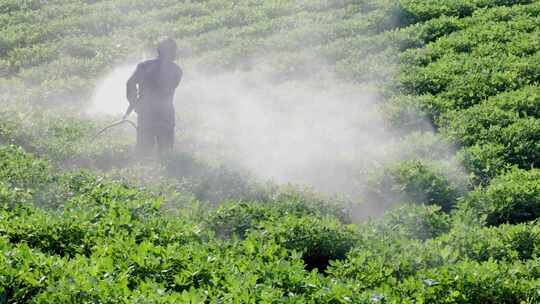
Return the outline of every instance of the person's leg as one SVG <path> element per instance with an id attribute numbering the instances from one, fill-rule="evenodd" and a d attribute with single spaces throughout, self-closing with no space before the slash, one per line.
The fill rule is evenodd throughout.
<path id="1" fill-rule="evenodd" d="M 174 126 L 172 125 L 170 126 L 162 127 L 157 135 L 157 143 L 159 152 L 162 156 L 165 154 L 169 153 L 173 150 L 174 146 L 174 137 L 175 133 Z"/>
<path id="2" fill-rule="evenodd" d="M 136 153 L 138 157 L 145 157 L 151 155 L 154 148 L 155 142 L 155 137 L 151 129 L 146 127 L 144 126 L 138 126 L 137 134 Z"/>

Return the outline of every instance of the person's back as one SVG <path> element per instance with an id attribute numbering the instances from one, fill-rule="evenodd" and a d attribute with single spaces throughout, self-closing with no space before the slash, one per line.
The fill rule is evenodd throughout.
<path id="1" fill-rule="evenodd" d="M 152 152 L 156 143 L 160 152 L 172 149 L 174 144 L 174 138 L 175 116 L 173 102 L 175 90 L 182 78 L 182 70 L 173 62 L 176 51 L 176 45 L 173 40 L 167 39 L 160 43 L 158 50 L 159 55 L 157 59 L 150 60 L 140 63 L 137 67 L 134 73 L 127 82 L 127 97 L 130 104 L 134 108 L 138 115 L 137 148 L 138 155 L 147 155 Z"/>

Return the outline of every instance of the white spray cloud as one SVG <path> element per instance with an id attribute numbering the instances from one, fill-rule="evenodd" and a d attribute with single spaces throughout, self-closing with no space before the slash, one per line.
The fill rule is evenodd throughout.
<path id="1" fill-rule="evenodd" d="M 395 144 L 394 134 L 386 129 L 386 123 L 376 106 L 379 100 L 377 93 L 338 81 L 331 72 L 320 72 L 331 68 L 317 51 L 302 47 L 296 52 L 279 53 L 279 45 L 274 48 L 269 44 L 260 50 L 247 54 L 244 63 L 237 65 L 250 70 L 211 73 L 204 63 L 207 58 L 203 55 L 192 57 L 192 65 L 184 69 L 184 78 L 176 92 L 175 104 L 177 115 L 178 149 L 224 163 L 230 166 L 245 169 L 262 180 L 273 180 L 280 183 L 293 183 L 309 185 L 320 191 L 358 194 L 367 167 L 373 163 L 390 158 L 389 151 Z M 135 67 L 135 63 L 115 70 L 97 87 L 92 112 L 119 115 L 125 111 L 125 82 Z M 277 30 L 273 40 L 296 44 L 308 40 L 313 46 L 327 39 L 326 34 L 332 32 L 330 23 L 320 23 L 318 19 L 302 18 L 292 37 Z M 294 64 L 297 57 L 301 59 L 306 74 L 318 74 L 307 81 L 305 75 L 295 77 Z M 293 69 L 285 72 L 287 81 L 277 83 L 276 78 L 282 78 L 278 71 L 285 67 Z M 343 9 L 336 12 L 335 21 L 345 18 L 347 11 Z M 181 41 L 180 49 L 191 49 L 189 38 Z"/>
<path id="2" fill-rule="evenodd" d="M 103 114 L 110 114 L 114 115 L 124 113 L 128 106 L 128 103 L 126 97 L 126 82 L 133 72 L 135 68 L 135 64 L 127 64 L 118 67 L 100 81 L 98 82 L 93 94 L 91 106 L 87 109 L 87 113 L 96 115 Z"/>
<path id="3" fill-rule="evenodd" d="M 388 148 L 394 144 L 393 135 L 386 128 L 386 123 L 376 107 L 379 97 L 374 93 L 356 86 L 342 84 L 329 74 L 324 78 L 276 83 L 269 80 L 266 66 L 260 66 L 248 71 L 212 75 L 185 70 L 185 77 L 176 92 L 175 105 L 178 118 L 179 149 L 198 154 L 204 158 L 216 160 L 231 166 L 245 169 L 262 180 L 309 185 L 320 191 L 338 192 L 354 194 L 359 187 L 357 183 L 363 178 L 359 174 L 369 163 L 383 160 L 388 157 Z M 121 114 L 127 105 L 125 98 L 125 82 L 135 67 L 131 65 L 118 68 L 105 78 L 97 88 L 92 109 L 93 113 Z"/>

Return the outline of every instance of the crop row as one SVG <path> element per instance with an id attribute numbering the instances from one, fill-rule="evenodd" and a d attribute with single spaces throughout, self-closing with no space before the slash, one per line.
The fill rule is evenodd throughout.
<path id="1" fill-rule="evenodd" d="M 445 34 L 421 47 L 408 49 L 400 55 L 402 66 L 396 89 L 409 96 L 398 96 L 391 103 L 403 106 L 392 119 L 401 124 L 408 113 L 405 109 L 417 110 L 424 113 L 446 137 L 461 147 L 458 156 L 473 175 L 474 183 L 486 185 L 495 177 L 508 171 L 513 166 L 525 169 L 536 168 L 539 155 L 538 138 L 538 114 L 536 110 L 538 101 L 539 69 L 538 19 L 540 8 L 537 2 L 526 3 L 476 10 L 465 18 L 448 19 L 440 25 Z"/>
<path id="2" fill-rule="evenodd" d="M 441 212 L 439 207 L 405 205 L 388 213 L 382 219 L 358 225 L 348 225 L 334 206 L 301 196 L 284 196 L 270 204 L 252 203 L 230 203 L 217 209 L 174 202 L 180 213 L 166 209 L 166 197 L 178 197 L 172 192 L 156 192 L 152 189 L 141 190 L 124 182 L 100 178 L 84 172 L 58 173 L 47 163 L 14 147 L 0 147 L 0 174 L 2 181 L 0 188 L 0 248 L 4 254 L 0 255 L 0 293 L 4 302 L 10 302 L 137 301 L 163 303 L 178 301 L 207 302 L 232 300 L 325 303 L 343 302 L 368 303 L 376 298 L 392 303 L 407 301 L 442 303 L 449 301 L 472 303 L 480 299 L 487 302 L 502 299 L 506 302 L 537 301 L 538 266 L 534 257 L 540 242 L 540 231 L 537 223 L 482 227 L 482 217 L 492 225 L 494 217 L 506 221 L 505 209 L 512 213 L 518 205 L 529 211 L 528 204 L 538 199 L 537 172 L 517 171 L 500 179 L 485 192 L 479 190 L 465 200 L 452 215 Z M 508 200 L 499 196 L 516 197 L 516 193 L 530 193 L 510 208 L 497 205 Z M 526 174 L 530 184 L 520 183 Z M 528 218 L 514 218 L 517 223 Z"/>

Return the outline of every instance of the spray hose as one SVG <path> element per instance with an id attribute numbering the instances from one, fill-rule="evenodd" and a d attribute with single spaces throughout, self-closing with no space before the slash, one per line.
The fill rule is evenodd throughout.
<path id="1" fill-rule="evenodd" d="M 105 127 L 98 132 L 92 137 L 91 141 L 95 141 L 97 138 L 108 130 L 115 127 L 123 124 L 126 123 L 130 125 L 136 130 L 138 130 L 138 127 L 136 123 L 130 120 L 124 118 L 124 119 L 121 120 L 113 123 Z M 177 132 L 181 131 L 177 128 L 175 128 L 175 131 Z"/>
<path id="2" fill-rule="evenodd" d="M 130 120 L 124 118 L 124 119 L 121 120 L 113 123 L 100 130 L 100 131 L 93 136 L 92 141 L 93 141 L 102 134 L 108 130 L 115 127 L 123 124 L 126 123 L 130 125 L 136 130 L 138 129 L 138 127 L 136 123 Z"/>

